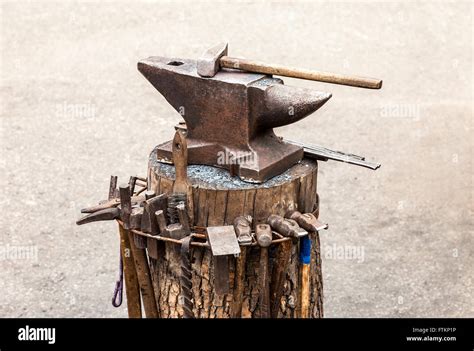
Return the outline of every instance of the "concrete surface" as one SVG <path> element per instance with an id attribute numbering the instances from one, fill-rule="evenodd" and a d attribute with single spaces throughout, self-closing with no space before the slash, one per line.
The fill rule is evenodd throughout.
<path id="1" fill-rule="evenodd" d="M 198 57 L 205 48 L 226 39 L 233 54 L 277 63 L 384 78 L 384 89 L 376 91 L 286 79 L 285 83 L 332 92 L 334 97 L 318 112 L 292 126 L 276 130 L 279 135 L 367 156 L 384 164 L 378 172 L 334 162 L 320 164 L 319 187 L 322 218 L 330 223 L 330 229 L 322 234 L 326 317 L 474 317 L 472 84 L 473 80 L 472 3 L 385 3 L 373 2 L 274 4 L 265 2 L 224 4 L 198 3 L 34 3 L 17 1 L 1 4 L 1 116 L 0 317 L 125 317 L 125 307 L 114 309 L 110 302 L 118 267 L 117 227 L 112 222 L 75 227 L 80 208 L 106 197 L 109 177 L 113 173 L 125 182 L 131 174 L 145 174 L 148 154 L 156 144 L 170 138 L 179 116 L 136 70 L 136 61 L 151 55 Z M 33 255 L 24 260 L 14 252 L 31 248 Z"/>

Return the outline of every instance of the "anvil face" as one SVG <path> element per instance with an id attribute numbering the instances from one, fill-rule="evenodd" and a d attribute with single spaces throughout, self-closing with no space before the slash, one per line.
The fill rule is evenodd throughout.
<path id="1" fill-rule="evenodd" d="M 185 119 L 187 128 L 188 162 L 192 164 L 206 164 L 226 168 L 244 180 L 255 182 L 262 182 L 284 171 L 303 158 L 303 151 L 301 147 L 282 142 L 273 132 L 272 128 L 289 124 L 305 117 L 319 108 L 330 98 L 330 94 L 299 88 L 284 86 L 282 80 L 266 75 L 249 73 L 235 70 L 221 70 L 212 78 L 201 78 L 197 73 L 195 60 L 175 59 L 160 57 L 152 57 L 138 63 L 138 69 L 179 113 Z M 166 162 L 172 162 L 171 141 L 158 146 L 158 158 Z"/>

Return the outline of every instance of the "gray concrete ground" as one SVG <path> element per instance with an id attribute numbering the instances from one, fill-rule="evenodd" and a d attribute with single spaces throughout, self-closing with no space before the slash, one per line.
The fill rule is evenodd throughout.
<path id="1" fill-rule="evenodd" d="M 125 307 L 114 309 L 109 302 L 118 270 L 117 228 L 113 222 L 76 227 L 80 208 L 106 197 L 109 175 L 116 174 L 123 181 L 133 174 L 145 174 L 148 154 L 156 144 L 170 138 L 179 116 L 136 70 L 136 61 L 151 55 L 197 57 L 207 47 L 226 39 L 234 55 L 323 70 L 379 77 L 385 79 L 382 91 L 374 91 L 287 79 L 287 85 L 305 86 L 333 93 L 333 98 L 320 111 L 294 125 L 276 130 L 279 135 L 368 156 L 384 165 L 377 172 L 333 162 L 320 164 L 319 185 L 322 218 L 330 223 L 329 231 L 321 233 L 326 317 L 474 317 L 473 286 L 473 187 L 472 96 L 473 76 L 472 5 L 468 3 L 393 3 L 363 2 L 299 4 L 273 3 L 139 3 L 77 4 L 61 2 L 32 3 L 19 1 L 1 4 L 1 116 L 0 317 L 125 317 Z M 29 247 L 38 258 L 22 259 L 15 257 L 15 250 Z"/>

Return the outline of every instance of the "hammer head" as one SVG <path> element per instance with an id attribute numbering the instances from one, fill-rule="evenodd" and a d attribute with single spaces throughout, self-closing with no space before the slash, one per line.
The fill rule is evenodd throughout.
<path id="1" fill-rule="evenodd" d="M 227 56 L 228 52 L 228 43 L 221 43 L 207 50 L 201 57 L 197 62 L 197 72 L 199 76 L 204 77 L 214 77 L 219 70 L 220 66 L 219 61 L 222 56 Z"/>

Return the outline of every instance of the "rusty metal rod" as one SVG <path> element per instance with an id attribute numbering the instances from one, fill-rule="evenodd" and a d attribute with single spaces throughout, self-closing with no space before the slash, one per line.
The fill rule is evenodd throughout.
<path id="1" fill-rule="evenodd" d="M 177 244 L 181 244 L 181 240 L 164 237 L 159 235 L 155 235 L 155 236 L 136 230 L 131 229 L 133 230 L 130 231 L 135 234 L 149 238 L 150 238 L 161 241 L 171 242 Z M 276 239 L 272 240 L 272 244 L 275 244 L 287 241 L 288 241 L 292 238 L 286 237 L 282 237 L 284 238 Z M 191 245 L 194 246 L 206 247 L 210 247 L 208 243 L 192 242 Z M 193 232 L 192 237 L 196 236 L 197 238 L 202 239 L 202 236 L 198 234 L 194 233 Z M 255 241 L 250 245 L 247 246 L 254 246 L 258 245 L 256 241 Z"/>
<path id="2" fill-rule="evenodd" d="M 380 89 L 382 86 L 382 80 L 373 78 L 346 75 L 312 70 L 295 68 L 274 64 L 270 64 L 258 61 L 225 56 L 221 57 L 219 62 L 221 67 L 238 69 L 251 72 L 276 75 L 322 82 L 371 89 Z"/>
<path id="3" fill-rule="evenodd" d="M 153 235 L 134 229 L 130 229 L 130 233 L 131 232 L 138 235 L 157 240 L 162 241 L 169 242 L 181 245 L 182 243 L 180 239 L 176 239 L 165 237 L 158 235 Z M 272 245 L 284 242 L 291 240 L 291 237 L 280 237 L 282 238 L 272 240 Z M 210 246 L 207 241 L 203 243 L 197 242 L 191 242 L 191 246 L 207 247 L 209 248 Z M 199 239 L 205 239 L 205 235 L 195 232 L 190 235 Z M 256 241 L 253 241 L 251 245 L 247 246 L 254 246 L 258 245 Z M 122 221 L 117 219 L 118 224 L 122 224 Z M 277 234 L 278 237 L 282 235 Z M 274 230 L 273 233 L 277 233 Z"/>
<path id="4" fill-rule="evenodd" d="M 131 229 L 131 232 L 138 235 L 157 240 L 162 241 L 169 242 L 181 245 L 182 243 L 180 239 L 176 239 L 165 237 L 158 235 L 153 235 L 136 230 Z M 203 243 L 197 242 L 192 242 L 191 245 L 194 246 L 206 247 L 210 247 L 208 243 L 207 242 Z"/>

